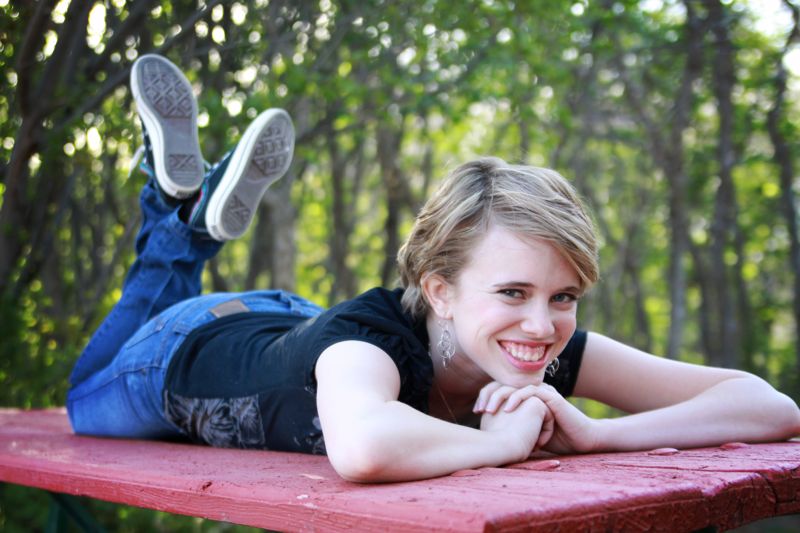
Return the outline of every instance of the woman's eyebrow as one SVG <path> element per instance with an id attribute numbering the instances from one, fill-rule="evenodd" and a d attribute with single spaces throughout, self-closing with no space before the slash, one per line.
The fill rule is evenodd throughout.
<path id="1" fill-rule="evenodd" d="M 506 288 L 510 287 L 521 288 L 536 288 L 536 285 L 530 282 L 516 281 L 510 281 L 506 282 L 501 282 L 490 285 L 494 288 Z M 573 292 L 582 293 L 582 290 L 578 287 L 571 285 L 569 285 L 564 287 L 556 289 L 555 292 Z"/>

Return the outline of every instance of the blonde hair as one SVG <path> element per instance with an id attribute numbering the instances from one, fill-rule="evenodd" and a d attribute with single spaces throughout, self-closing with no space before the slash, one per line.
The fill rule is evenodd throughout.
<path id="1" fill-rule="evenodd" d="M 487 231 L 492 222 L 525 238 L 544 240 L 554 246 L 575 270 L 580 279 L 582 291 L 590 287 L 598 280 L 597 241 L 591 218 L 573 187 L 558 173 L 549 169 L 510 164 L 498 158 L 482 158 L 459 166 L 448 176 L 419 212 L 410 234 L 397 254 L 398 268 L 405 291 L 402 300 L 404 308 L 416 317 L 426 316 L 429 306 L 421 289 L 422 277 L 435 273 L 451 284 L 469 260 L 470 252 Z"/>

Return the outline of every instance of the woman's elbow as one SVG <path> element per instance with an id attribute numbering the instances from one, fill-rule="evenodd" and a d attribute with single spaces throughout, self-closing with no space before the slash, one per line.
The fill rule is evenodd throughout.
<path id="1" fill-rule="evenodd" d="M 763 379 L 754 375 L 738 371 L 742 375 L 739 379 L 729 382 L 739 384 L 745 388 L 735 389 L 745 404 L 754 407 L 751 412 L 752 420 L 758 427 L 756 441 L 772 441 L 785 440 L 793 437 L 800 436 L 800 410 L 792 398 L 779 391 Z"/>
<path id="2" fill-rule="evenodd" d="M 788 396 L 782 393 L 778 393 L 779 398 L 776 398 L 775 412 L 777 429 L 779 433 L 778 439 L 787 439 L 800 436 L 800 409 L 794 401 Z"/>
<path id="3" fill-rule="evenodd" d="M 348 481 L 359 483 L 371 483 L 393 481 L 391 474 L 392 459 L 388 457 L 387 447 L 378 442 L 376 438 L 349 438 L 344 442 L 339 442 L 327 447 L 329 461 L 339 476 Z"/>

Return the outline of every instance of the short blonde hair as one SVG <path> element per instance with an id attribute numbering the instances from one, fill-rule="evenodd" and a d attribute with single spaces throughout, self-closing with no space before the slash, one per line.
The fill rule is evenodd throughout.
<path id="1" fill-rule="evenodd" d="M 429 306 L 421 289 L 423 276 L 435 274 L 452 284 L 469 260 L 470 252 L 488 230 L 490 223 L 495 223 L 523 237 L 543 240 L 553 245 L 575 270 L 580 279 L 582 291 L 590 287 L 598 280 L 597 240 L 592 222 L 587 210 L 574 189 L 560 174 L 550 169 L 510 164 L 498 158 L 481 158 L 457 167 L 444 181 L 419 212 L 410 234 L 398 253 L 398 270 L 405 290 L 402 301 L 404 308 L 417 318 L 427 315 Z"/>

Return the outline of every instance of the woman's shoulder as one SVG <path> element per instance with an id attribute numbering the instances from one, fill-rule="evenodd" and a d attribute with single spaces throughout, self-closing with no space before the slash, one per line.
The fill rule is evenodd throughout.
<path id="1" fill-rule="evenodd" d="M 331 307 L 327 313 L 331 318 L 335 317 L 362 322 L 371 323 L 378 321 L 415 329 L 415 321 L 411 315 L 404 310 L 401 301 L 403 289 L 388 289 L 381 287 L 375 287 L 364 292 L 355 297 L 351 298 Z"/>
<path id="2" fill-rule="evenodd" d="M 324 322 L 339 323 L 343 322 L 357 324 L 361 326 L 386 332 L 403 334 L 407 332 L 412 332 L 417 336 L 424 329 L 424 325 L 415 320 L 412 315 L 404 310 L 401 301 L 403 289 L 388 289 L 380 287 L 376 287 L 366 291 L 355 297 L 336 304 L 317 318 L 321 326 Z"/>
<path id="3" fill-rule="evenodd" d="M 404 290 L 403 288 L 390 289 L 382 287 L 374 287 L 345 302 L 344 304 L 350 303 L 356 305 L 383 307 L 393 310 L 402 309 L 401 300 Z"/>
<path id="4" fill-rule="evenodd" d="M 305 324 L 295 334 L 314 341 L 307 353 L 312 354 L 310 370 L 316 364 L 316 360 L 325 349 L 339 342 L 356 340 L 374 345 L 388 355 L 399 369 L 402 383 L 399 400 L 425 412 L 427 408 L 427 393 L 429 389 L 432 369 L 428 348 L 428 337 L 424 321 L 415 321 L 410 314 L 404 311 L 401 302 L 403 289 L 390 289 L 375 287 L 349 300 L 341 302 Z"/>

